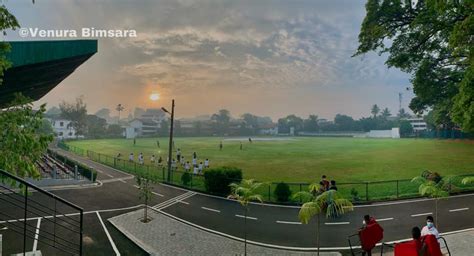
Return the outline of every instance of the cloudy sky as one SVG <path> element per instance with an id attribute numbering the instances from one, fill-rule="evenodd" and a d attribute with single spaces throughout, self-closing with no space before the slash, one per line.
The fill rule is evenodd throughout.
<path id="1" fill-rule="evenodd" d="M 91 113 L 102 107 L 114 108 L 120 102 L 130 109 L 137 107 L 155 107 L 169 105 L 171 97 L 176 99 L 178 116 L 186 117 L 212 113 L 221 108 L 229 109 L 234 116 L 249 112 L 275 118 L 290 114 L 302 115 L 317 114 L 322 117 L 331 118 L 338 112 L 358 117 L 369 114 L 371 105 L 376 103 L 383 107 L 389 107 L 394 114 L 398 109 L 398 92 L 404 92 L 403 104 L 406 109 L 412 95 L 403 89 L 409 84 L 409 76 L 395 69 L 388 69 L 384 64 L 385 58 L 374 54 L 351 58 L 357 47 L 357 38 L 361 22 L 365 14 L 364 5 L 366 0 L 252 1 L 213 1 L 201 0 L 148 1 L 116 0 L 88 1 L 37 0 L 35 4 L 28 0 L 17 0 L 4 2 L 20 21 L 22 27 L 45 29 L 77 29 L 85 28 L 108 29 L 135 29 L 139 35 L 135 38 L 111 38 L 99 39 L 99 51 L 44 98 L 39 103 L 47 102 L 51 107 L 63 100 L 70 101 L 83 94 Z M 154 91 L 161 93 L 161 100 L 152 103 L 147 97 Z M 18 38 L 18 32 L 8 32 L 6 40 L 26 40 Z"/>

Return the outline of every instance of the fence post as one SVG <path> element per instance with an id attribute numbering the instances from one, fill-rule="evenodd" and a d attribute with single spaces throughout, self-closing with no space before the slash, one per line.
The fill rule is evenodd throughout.
<path id="1" fill-rule="evenodd" d="M 366 201 L 369 201 L 369 188 L 368 187 L 369 183 L 367 181 L 366 184 Z"/>
<path id="2" fill-rule="evenodd" d="M 164 182 L 165 178 L 165 170 L 163 166 L 162 168 L 162 179 Z"/>
<path id="3" fill-rule="evenodd" d="M 117 159 L 118 158 L 114 157 L 114 167 L 116 167 L 116 163 Z"/>
<path id="4" fill-rule="evenodd" d="M 399 180 L 397 180 L 396 183 L 396 197 L 398 200 L 399 196 Z"/>
<path id="5" fill-rule="evenodd" d="M 94 174 L 93 169 L 94 171 L 93 167 L 90 167 L 90 171 L 91 169 L 90 174 L 90 179 L 92 183 L 94 182 L 93 177 L 93 175 L 94 177 L 93 172 Z"/>
<path id="6" fill-rule="evenodd" d="M 55 164 L 53 167 L 53 179 L 56 179 L 57 177 L 57 168 Z"/>
<path id="7" fill-rule="evenodd" d="M 77 163 L 74 167 L 74 179 L 76 179 L 77 181 L 78 177 L 78 166 Z"/>
<path id="8" fill-rule="evenodd" d="M 24 204 L 25 209 L 24 212 L 24 218 L 23 233 L 24 231 L 23 238 L 23 252 L 26 253 L 26 240 L 27 234 L 26 236 L 27 228 L 27 212 L 28 202 L 27 204 L 28 198 L 28 185 L 25 186 Z"/>
<path id="9" fill-rule="evenodd" d="M 302 189 L 302 185 L 300 182 L 299 186 L 299 190 L 301 193 Z M 300 194 L 299 199 L 300 203 L 302 203 L 302 199 Z"/>
<path id="10" fill-rule="evenodd" d="M 269 183 L 268 188 L 268 201 L 271 201 L 271 183 Z"/>

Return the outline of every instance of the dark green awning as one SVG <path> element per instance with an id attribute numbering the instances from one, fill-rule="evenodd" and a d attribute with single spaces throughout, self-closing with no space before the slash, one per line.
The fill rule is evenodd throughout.
<path id="1" fill-rule="evenodd" d="M 55 41 L 35 41 L 9 42 L 11 46 L 11 50 L 7 55 L 7 59 L 12 63 L 12 67 L 6 70 L 4 76 L 2 85 L 0 85 L 0 106 L 4 106 L 13 99 L 14 94 L 20 92 L 34 100 L 38 100 L 55 87 L 91 56 L 97 52 L 97 40 L 59 40 Z"/>

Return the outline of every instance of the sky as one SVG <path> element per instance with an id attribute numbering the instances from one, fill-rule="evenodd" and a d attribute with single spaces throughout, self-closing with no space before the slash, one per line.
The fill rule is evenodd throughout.
<path id="1" fill-rule="evenodd" d="M 138 37 L 118 38 L 100 38 L 98 52 L 36 104 L 47 103 L 50 108 L 64 100 L 70 102 L 82 94 L 91 114 L 104 106 L 113 110 L 118 103 L 124 104 L 127 113 L 137 107 L 147 108 L 169 106 L 172 98 L 176 100 L 176 117 L 189 117 L 202 114 L 211 114 L 222 108 L 228 109 L 234 117 L 247 112 L 276 119 L 289 114 L 295 114 L 304 117 L 313 114 L 326 118 L 332 118 L 338 113 L 347 114 L 356 118 L 370 115 L 370 107 L 374 104 L 388 108 L 395 114 L 398 110 L 398 92 L 404 92 L 402 105 L 406 110 L 413 94 L 404 89 L 410 85 L 409 75 L 396 69 L 388 69 L 384 64 L 386 57 L 372 53 L 356 57 L 351 57 L 357 48 L 360 25 L 365 15 L 364 0 L 312 0 L 306 1 L 290 0 L 230 1 L 190 0 L 156 1 L 109 0 L 91 1 L 36 0 L 34 5 L 31 0 L 2 1 L 17 18 L 23 28 L 56 29 L 73 29 L 79 31 L 83 28 L 126 30 L 135 29 Z M 17 31 L 8 31 L 5 40 L 43 40 L 40 38 L 21 38 Z M 160 93 L 160 100 L 153 102 L 148 97 L 153 92 Z"/>

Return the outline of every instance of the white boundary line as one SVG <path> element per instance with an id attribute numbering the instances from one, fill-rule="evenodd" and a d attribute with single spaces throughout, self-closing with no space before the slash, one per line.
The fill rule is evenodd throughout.
<path id="1" fill-rule="evenodd" d="M 97 216 L 107 236 L 116 255 L 116 256 L 120 256 L 121 255 L 116 246 L 105 225 L 99 213 L 99 212 L 96 211 Z"/>
<path id="2" fill-rule="evenodd" d="M 158 196 L 163 197 L 165 196 L 159 193 L 155 192 L 152 191 L 151 193 Z"/>
<path id="3" fill-rule="evenodd" d="M 466 207 L 467 208 L 461 208 L 449 210 L 449 212 L 452 212 L 465 211 L 470 209 Z"/>
<path id="4" fill-rule="evenodd" d="M 249 219 L 252 220 L 257 220 L 259 219 L 255 217 L 251 217 L 247 216 L 248 217 L 241 215 L 235 214 L 236 217 Z"/>
<path id="5" fill-rule="evenodd" d="M 222 211 L 214 209 L 205 207 L 201 207 L 201 209 L 202 209 L 213 212 L 219 213 Z"/>
<path id="6" fill-rule="evenodd" d="M 283 221 L 277 220 L 276 223 L 283 224 L 299 225 L 303 224 L 300 222 L 284 221 Z"/>
<path id="7" fill-rule="evenodd" d="M 433 215 L 433 213 L 431 212 L 426 212 L 428 213 L 413 214 L 409 216 L 414 217 L 418 217 L 422 216 Z"/>
<path id="8" fill-rule="evenodd" d="M 347 225 L 351 223 L 349 222 L 326 222 L 323 224 L 328 225 Z"/>
<path id="9" fill-rule="evenodd" d="M 42 218 L 38 218 L 37 225 L 34 238 L 33 246 L 32 251 L 36 253 L 37 247 L 39 236 L 41 221 Z"/>
<path id="10" fill-rule="evenodd" d="M 393 218 L 382 218 L 380 219 L 376 219 L 377 222 L 390 221 L 395 219 Z"/>

